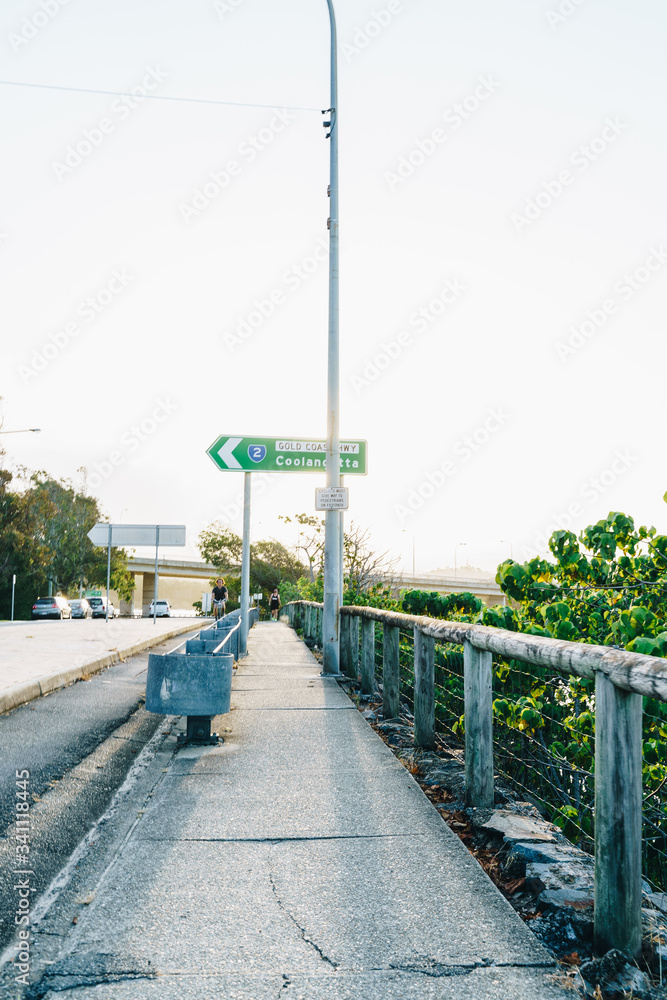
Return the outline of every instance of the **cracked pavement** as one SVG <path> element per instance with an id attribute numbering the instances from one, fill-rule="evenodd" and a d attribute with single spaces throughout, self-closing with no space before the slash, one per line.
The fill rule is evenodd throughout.
<path id="1" fill-rule="evenodd" d="M 231 713 L 213 724 L 225 737 L 224 746 L 175 749 L 175 735 L 167 736 L 143 785 L 125 807 L 125 830 L 110 828 L 96 864 L 81 862 L 72 883 L 37 932 L 35 978 L 28 1000 L 67 998 L 79 1000 L 218 1000 L 222 996 L 236 1000 L 488 1000 L 561 1000 L 572 995 L 556 981 L 557 967 L 420 790 L 418 785 L 352 706 L 334 680 L 321 678 L 316 660 L 285 624 L 265 623 L 250 631 L 249 654 L 235 677 Z"/>

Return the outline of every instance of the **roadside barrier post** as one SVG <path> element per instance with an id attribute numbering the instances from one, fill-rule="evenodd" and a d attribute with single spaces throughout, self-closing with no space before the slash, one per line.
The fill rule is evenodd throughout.
<path id="1" fill-rule="evenodd" d="M 348 615 L 340 615 L 340 639 L 341 661 L 341 671 L 348 677 L 356 680 L 356 670 L 353 670 L 351 641 L 352 635 L 352 618 Z"/>
<path id="2" fill-rule="evenodd" d="M 361 672 L 362 694 L 372 695 L 375 688 L 375 623 L 371 620 L 363 618 L 361 624 Z"/>
<path id="3" fill-rule="evenodd" d="M 399 717 L 400 711 L 399 640 L 399 629 L 383 623 L 383 716 L 385 720 Z"/>
<path id="4" fill-rule="evenodd" d="M 642 916 L 641 858 L 642 838 L 642 696 L 619 689 L 602 671 L 596 671 L 595 758 L 595 951 L 602 955 L 612 947 L 634 958 L 641 951 Z"/>
<path id="5" fill-rule="evenodd" d="M 348 616 L 350 620 L 350 645 L 352 669 L 355 679 L 359 678 L 359 618 L 356 616 Z"/>
<path id="6" fill-rule="evenodd" d="M 468 806 L 481 809 L 492 808 L 494 801 L 492 674 L 492 653 L 475 649 L 470 642 L 466 641 L 464 647 L 465 747 L 465 801 Z"/>
<path id="7" fill-rule="evenodd" d="M 341 615 L 339 625 L 340 647 L 340 664 L 341 672 L 348 676 L 349 646 L 348 640 L 349 632 L 349 617 Z"/>
<path id="8" fill-rule="evenodd" d="M 414 627 L 414 740 L 416 746 L 431 749 L 435 748 L 435 702 L 434 679 L 434 642 L 433 638 L 423 635 L 417 626 Z"/>

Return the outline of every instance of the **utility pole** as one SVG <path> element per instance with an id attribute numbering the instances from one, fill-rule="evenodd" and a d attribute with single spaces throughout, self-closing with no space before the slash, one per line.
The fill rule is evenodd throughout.
<path id="1" fill-rule="evenodd" d="M 327 418 L 326 483 L 327 487 L 340 487 L 339 374 L 339 216 L 338 193 L 338 108 L 337 85 L 337 37 L 333 0 L 327 0 L 331 29 L 331 96 L 328 121 L 324 125 L 330 129 L 327 135 L 330 141 L 330 183 L 329 188 L 330 206 L 329 229 L 329 318 L 328 341 Z M 339 629 L 339 609 L 341 597 L 341 513 L 337 510 L 328 510 L 325 515 L 324 602 L 323 623 L 323 674 L 328 675 L 340 675 Z"/>

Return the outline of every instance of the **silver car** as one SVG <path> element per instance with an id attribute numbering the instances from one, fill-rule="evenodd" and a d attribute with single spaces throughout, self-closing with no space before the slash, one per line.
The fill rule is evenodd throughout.
<path id="1" fill-rule="evenodd" d="M 49 597 L 45 598 L 38 598 L 32 607 L 31 619 L 49 618 L 62 619 L 72 617 L 71 609 L 70 605 L 66 599 L 61 597 Z"/>
<path id="2" fill-rule="evenodd" d="M 92 609 L 90 604 L 87 599 L 71 599 L 69 602 L 71 609 L 71 618 L 82 618 L 84 619 L 92 617 Z"/>

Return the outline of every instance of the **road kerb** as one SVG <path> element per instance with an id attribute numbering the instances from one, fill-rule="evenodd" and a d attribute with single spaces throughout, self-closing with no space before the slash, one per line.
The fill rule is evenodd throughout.
<path id="1" fill-rule="evenodd" d="M 136 642 L 125 648 L 109 653 L 73 668 L 17 685 L 7 691 L 0 693 L 0 715 L 10 711 L 44 695 L 71 685 L 77 681 L 95 674 L 115 664 L 138 654 L 146 649 L 188 632 L 201 629 L 208 619 L 198 619 L 195 623 L 191 622 L 187 625 L 178 627 L 167 632 Z"/>

